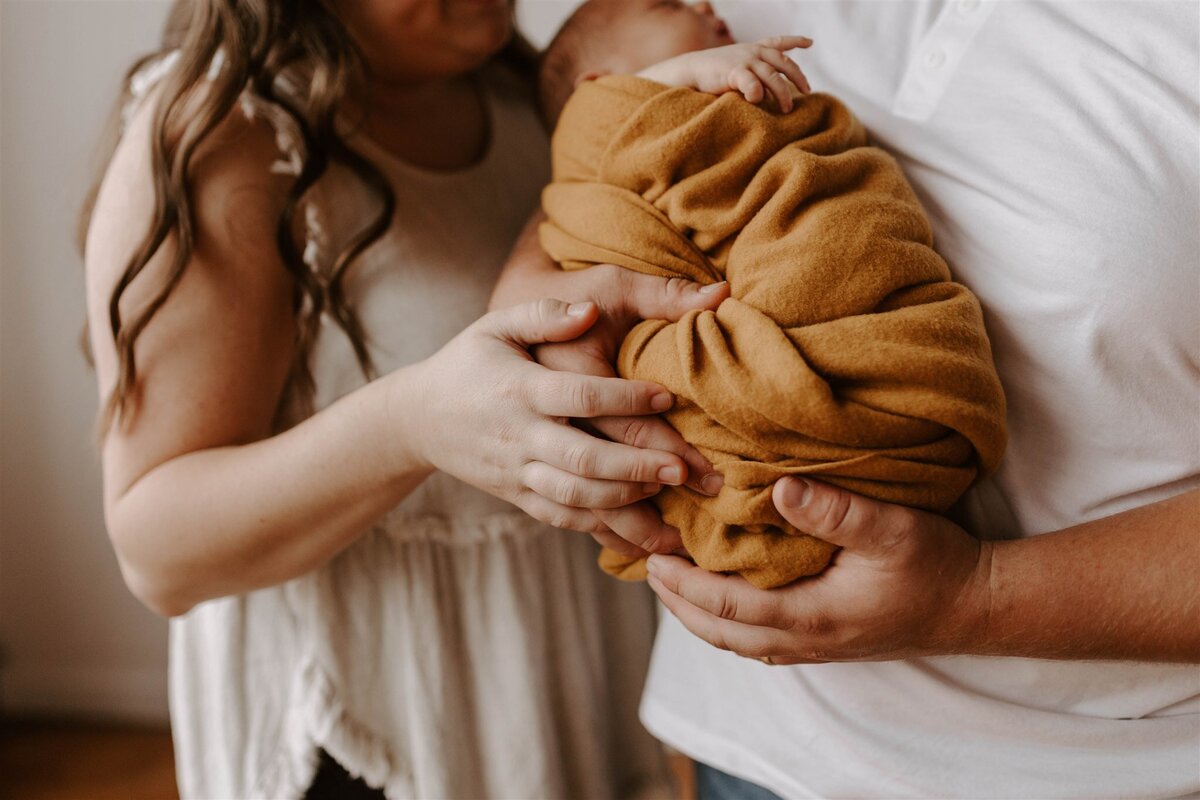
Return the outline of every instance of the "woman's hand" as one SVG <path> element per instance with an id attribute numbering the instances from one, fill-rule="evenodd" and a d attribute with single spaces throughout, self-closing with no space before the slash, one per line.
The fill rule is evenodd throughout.
<path id="1" fill-rule="evenodd" d="M 601 377 L 615 377 L 614 363 L 623 338 L 635 324 L 643 319 L 677 320 L 690 310 L 714 309 L 730 294 L 726 282 L 706 286 L 684 280 L 643 275 L 608 264 L 566 273 L 538 245 L 537 227 L 544 218 L 539 212 L 528 222 L 494 291 L 490 307 L 500 308 L 542 297 L 559 297 L 572 301 L 597 303 L 601 318 L 582 335 L 570 340 L 538 345 L 530 350 L 536 360 L 545 366 L 558 371 Z M 674 429 L 658 416 L 614 414 L 573 420 L 577 427 L 615 442 L 675 454 L 686 464 L 686 483 L 695 490 L 715 496 L 724 481 L 708 461 L 682 439 Z M 644 557 L 650 552 L 672 552 L 682 546 L 677 529 L 664 524 L 656 508 L 648 502 L 638 502 L 618 508 L 594 510 L 603 524 L 595 538 L 607 547 L 630 557 Z"/>
<path id="2" fill-rule="evenodd" d="M 658 384 L 554 371 L 535 364 L 526 349 L 534 344 L 575 339 L 597 322 L 599 311 L 594 302 L 569 304 L 556 300 L 542 300 L 488 314 L 465 330 L 403 380 L 420 384 L 420 401 L 407 405 L 398 424 L 409 433 L 419 457 L 428 464 L 514 504 L 536 518 L 554 526 L 613 536 L 589 509 L 610 509 L 640 501 L 657 492 L 662 485 L 683 483 L 686 464 L 677 454 L 614 443 L 593 437 L 568 425 L 568 418 L 654 415 L 669 408 L 674 398 Z M 676 541 L 650 541 L 648 549 L 670 551 L 679 545 Z"/>
<path id="3" fill-rule="evenodd" d="M 986 618 L 990 548 L 944 518 L 904 507 L 873 501 L 826 484 L 791 478 L 776 483 L 773 500 L 781 514 L 798 528 L 841 547 L 832 565 L 822 574 L 773 590 L 756 589 L 740 577 L 709 573 L 678 557 L 653 556 L 648 563 L 650 584 L 671 612 L 692 632 L 717 647 L 772 664 L 816 663 L 830 661 L 885 660 L 964 652 Z"/>

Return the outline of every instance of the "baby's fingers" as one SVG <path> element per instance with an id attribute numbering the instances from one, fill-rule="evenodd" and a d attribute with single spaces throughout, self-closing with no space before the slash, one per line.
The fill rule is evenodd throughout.
<path id="1" fill-rule="evenodd" d="M 795 62 L 778 50 L 772 49 L 766 49 L 761 55 L 762 60 L 781 73 L 789 80 L 804 94 L 810 93 L 811 89 L 806 77 Z"/>
<path id="2" fill-rule="evenodd" d="M 794 102 L 790 83 L 772 66 L 763 61 L 756 61 L 750 68 L 763 84 L 772 94 L 782 112 L 787 113 L 792 110 Z"/>
<path id="3" fill-rule="evenodd" d="M 756 104 L 762 101 L 764 97 L 764 89 L 761 80 L 748 66 L 743 65 L 733 69 L 730 73 L 728 83 L 731 88 L 741 93 L 746 100 Z"/>
<path id="4" fill-rule="evenodd" d="M 757 43 L 764 47 L 785 51 L 797 48 L 808 48 L 814 43 L 809 37 L 799 36 L 776 36 L 761 40 Z"/>

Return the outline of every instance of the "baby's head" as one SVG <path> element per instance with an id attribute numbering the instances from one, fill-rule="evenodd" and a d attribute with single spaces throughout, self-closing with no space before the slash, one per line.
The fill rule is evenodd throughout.
<path id="1" fill-rule="evenodd" d="M 683 53 L 732 44 L 733 40 L 723 20 L 716 16 L 709 2 L 687 3 L 677 0 L 590 0 L 579 7 L 564 24 L 543 54 L 538 77 L 540 107 L 549 127 L 553 127 L 562 108 L 580 80 L 611 73 L 630 74 Z"/>

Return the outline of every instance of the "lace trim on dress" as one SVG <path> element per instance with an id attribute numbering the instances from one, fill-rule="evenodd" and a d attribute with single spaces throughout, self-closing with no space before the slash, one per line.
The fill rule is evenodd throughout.
<path id="1" fill-rule="evenodd" d="M 282 798 L 302 798 L 309 789 L 316 774 L 319 750 L 323 749 L 354 777 L 360 778 L 370 786 L 383 789 L 388 797 L 415 797 L 414 779 L 409 771 L 396 769 L 402 762 L 397 760 L 384 739 L 358 722 L 346 711 L 326 673 L 310 658 L 303 663 L 293 679 L 292 701 L 285 719 L 278 750 L 262 772 L 252 791 L 252 798 L 267 800 Z"/>

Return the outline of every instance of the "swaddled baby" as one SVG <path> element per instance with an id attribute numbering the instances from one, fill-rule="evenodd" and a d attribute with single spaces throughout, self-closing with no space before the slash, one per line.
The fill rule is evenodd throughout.
<path id="1" fill-rule="evenodd" d="M 654 500 L 699 567 L 740 574 L 759 588 L 779 586 L 825 569 L 835 548 L 788 525 L 771 505 L 771 486 L 787 474 L 810 476 L 877 499 L 943 512 L 976 480 L 996 467 L 1005 444 L 1005 406 L 977 299 L 951 278 L 945 262 L 933 251 L 930 225 L 894 159 L 868 143 L 864 128 L 840 102 L 824 94 L 808 94 L 804 75 L 782 51 L 810 43 L 795 36 L 737 45 L 708 5 L 648 0 L 591 0 L 570 18 L 546 51 L 539 78 L 541 104 L 553 131 L 553 182 L 543 193 L 542 245 L 567 270 L 607 262 L 648 274 L 730 284 L 731 296 L 716 311 L 692 312 L 678 322 L 645 321 L 623 341 L 617 364 L 621 377 L 659 382 L 677 396 L 667 420 L 725 476 L 720 495 L 709 498 L 685 487 L 665 487 Z M 620 578 L 644 578 L 644 563 L 605 550 L 600 565 Z"/>

